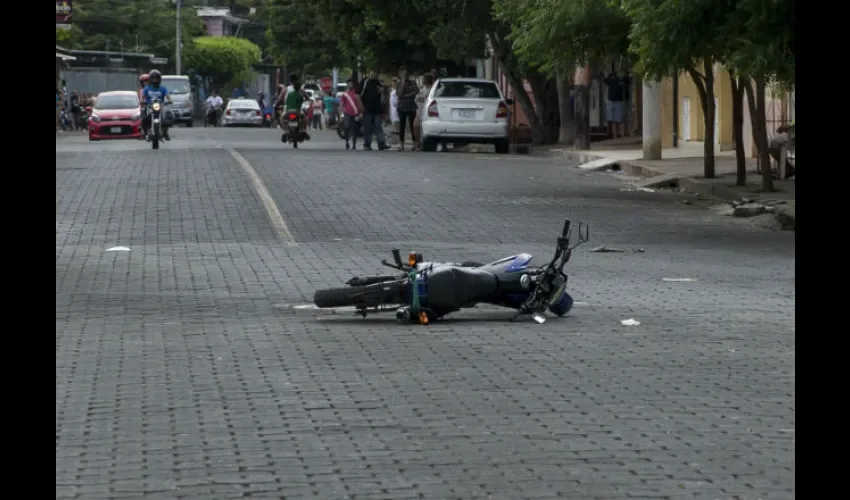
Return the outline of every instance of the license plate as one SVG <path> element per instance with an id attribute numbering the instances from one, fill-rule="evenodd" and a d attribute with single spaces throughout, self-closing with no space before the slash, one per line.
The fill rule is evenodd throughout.
<path id="1" fill-rule="evenodd" d="M 111 127 L 110 129 L 111 133 L 120 133 L 122 132 L 122 128 L 120 127 Z"/>
<path id="2" fill-rule="evenodd" d="M 460 118 L 473 119 L 475 118 L 475 111 L 471 110 L 458 110 L 457 113 Z"/>
<path id="3" fill-rule="evenodd" d="M 287 124 L 291 127 L 296 127 L 298 126 L 298 122 L 290 122 Z"/>

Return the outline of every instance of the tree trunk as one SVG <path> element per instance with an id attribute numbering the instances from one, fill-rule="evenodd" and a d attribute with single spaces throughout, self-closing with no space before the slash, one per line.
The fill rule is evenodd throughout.
<path id="1" fill-rule="evenodd" d="M 742 79 L 741 82 L 744 87 L 751 118 L 753 141 L 756 147 L 757 153 L 757 161 L 760 167 L 762 175 L 762 190 L 766 192 L 772 192 L 774 189 L 773 185 L 772 168 L 770 164 L 770 156 L 767 151 L 768 145 L 767 141 L 766 118 L 764 108 L 765 104 L 764 100 L 758 101 L 758 91 L 754 89 L 751 79 Z M 767 153 L 763 156 L 762 152 Z"/>
<path id="2" fill-rule="evenodd" d="M 733 138 L 735 147 L 736 159 L 736 185 L 741 186 L 746 185 L 747 174 L 746 169 L 746 156 L 743 139 L 744 137 L 743 129 L 744 107 L 743 96 L 744 90 L 742 82 L 731 73 L 729 73 L 732 94 L 733 114 Z"/>
<path id="3" fill-rule="evenodd" d="M 570 92 L 573 87 L 572 80 L 572 72 L 564 70 L 559 68 L 556 75 L 558 98 L 558 105 L 560 122 L 558 143 L 571 146 L 575 143 L 576 137 L 575 119 L 570 98 Z"/>
<path id="4" fill-rule="evenodd" d="M 535 72 L 531 72 L 525 77 L 531 88 L 535 107 L 539 121 L 532 126 L 533 142 L 538 145 L 554 143 L 558 132 L 558 114 L 557 93 L 554 80 L 543 76 Z"/>
<path id="5" fill-rule="evenodd" d="M 704 144 L 704 178 L 715 178 L 714 143 L 714 117 L 715 113 L 713 84 L 714 82 L 713 70 L 711 61 L 707 61 L 703 64 L 705 73 L 703 74 L 692 67 L 686 69 L 694 82 L 700 98 L 700 102 L 703 112 L 705 125 Z"/>
<path id="6" fill-rule="evenodd" d="M 506 64 L 507 54 L 506 50 L 498 33 L 491 31 L 488 35 L 493 48 L 501 70 L 505 75 L 512 89 L 517 102 L 522 108 L 532 130 L 533 137 L 540 133 L 540 128 L 541 120 L 528 94 L 525 90 L 523 79 L 511 68 Z"/>
<path id="7" fill-rule="evenodd" d="M 588 150 L 591 148 L 590 141 L 590 126 L 589 122 L 590 98 L 590 83 L 591 71 L 589 67 L 584 67 L 579 72 L 579 76 L 576 82 L 574 97 L 574 102 L 576 133 L 575 148 L 581 150 Z"/>
<path id="8" fill-rule="evenodd" d="M 759 77 L 755 79 L 756 122 L 759 124 L 758 129 L 758 149 L 759 161 L 762 166 L 762 191 L 767 192 L 774 192 L 773 175 L 768 147 L 766 124 L 766 112 L 765 108 L 766 104 L 765 91 L 766 83 L 764 77 Z"/>

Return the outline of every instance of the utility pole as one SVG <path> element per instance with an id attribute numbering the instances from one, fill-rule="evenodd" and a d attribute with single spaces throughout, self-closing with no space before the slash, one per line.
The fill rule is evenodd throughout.
<path id="1" fill-rule="evenodd" d="M 176 74 L 182 74 L 182 59 L 181 14 L 182 0 L 173 0 L 176 5 L 176 47 L 175 51 L 176 65 Z"/>

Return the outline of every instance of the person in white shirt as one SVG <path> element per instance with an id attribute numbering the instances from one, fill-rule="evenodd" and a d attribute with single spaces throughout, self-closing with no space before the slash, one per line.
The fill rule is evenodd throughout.
<path id="1" fill-rule="evenodd" d="M 219 96 L 213 91 L 209 97 L 207 98 L 206 102 L 209 107 L 214 107 L 218 106 L 219 107 L 223 106 L 223 99 Z"/>
<path id="2" fill-rule="evenodd" d="M 223 106 L 223 99 L 213 90 L 210 95 L 206 100 L 207 112 L 207 119 L 212 123 L 216 123 L 220 117 L 221 113 L 221 109 Z"/>
<path id="3" fill-rule="evenodd" d="M 395 134 L 398 134 L 399 118 L 397 107 L 398 101 L 398 97 L 396 89 L 398 82 L 398 78 L 393 78 L 393 82 L 392 89 L 390 96 L 390 117 L 391 121 Z"/>

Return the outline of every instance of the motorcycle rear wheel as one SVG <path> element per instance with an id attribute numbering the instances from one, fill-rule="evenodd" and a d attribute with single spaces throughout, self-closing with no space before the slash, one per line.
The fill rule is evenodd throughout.
<path id="1" fill-rule="evenodd" d="M 402 296 L 405 285 L 404 280 L 394 282 L 388 282 L 365 286 L 319 290 L 314 293 L 314 304 L 320 308 L 351 307 L 349 306 L 364 307 L 375 307 L 390 304 L 399 304 L 403 303 Z"/>

